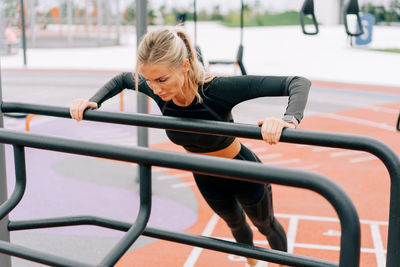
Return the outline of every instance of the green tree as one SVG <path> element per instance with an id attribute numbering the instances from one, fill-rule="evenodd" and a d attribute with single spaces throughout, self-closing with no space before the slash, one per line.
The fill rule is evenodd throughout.
<path id="1" fill-rule="evenodd" d="M 125 24 L 133 24 L 135 20 L 135 3 L 130 3 L 132 4 L 128 5 L 123 13 L 123 17 L 125 21 Z"/>
<path id="2" fill-rule="evenodd" d="M 215 5 L 213 8 L 213 10 L 211 14 L 210 19 L 213 20 L 218 21 L 223 20 L 223 16 L 221 14 L 220 7 L 219 5 Z"/>
<path id="3" fill-rule="evenodd" d="M 18 9 L 17 11 L 17 6 L 19 2 L 18 0 L 0 0 L 4 3 L 0 4 L 0 8 L 4 8 L 4 13 L 6 18 L 18 18 L 19 16 Z"/>

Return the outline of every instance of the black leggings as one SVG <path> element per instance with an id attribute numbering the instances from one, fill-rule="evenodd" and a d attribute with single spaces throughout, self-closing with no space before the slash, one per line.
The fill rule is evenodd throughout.
<path id="1" fill-rule="evenodd" d="M 272 249 L 284 251 L 287 251 L 287 241 L 285 232 L 282 226 L 274 216 L 271 185 L 234 180 L 194 173 L 194 177 L 197 185 L 201 193 L 208 204 L 228 225 L 236 241 L 244 244 L 253 245 L 253 234 L 245 218 L 244 211 L 257 228 L 267 239 Z M 261 162 L 257 156 L 250 150 L 242 144 L 240 152 L 235 159 L 257 162 Z"/>

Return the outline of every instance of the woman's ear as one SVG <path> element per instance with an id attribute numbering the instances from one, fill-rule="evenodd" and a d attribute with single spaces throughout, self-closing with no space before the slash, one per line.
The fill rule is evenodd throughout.
<path id="1" fill-rule="evenodd" d="M 184 59 L 183 64 L 183 71 L 186 73 L 190 68 L 190 63 L 188 59 Z"/>

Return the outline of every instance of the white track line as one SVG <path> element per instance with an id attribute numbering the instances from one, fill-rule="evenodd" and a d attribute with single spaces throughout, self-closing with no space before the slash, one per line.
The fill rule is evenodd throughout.
<path id="1" fill-rule="evenodd" d="M 384 267 L 385 265 L 385 251 L 383 247 L 382 240 L 380 232 L 379 225 L 377 224 L 371 224 L 370 226 L 371 230 L 372 238 L 375 250 L 376 250 L 376 258 L 378 265 L 378 267 Z"/>
<path id="2" fill-rule="evenodd" d="M 361 151 L 357 151 L 351 150 L 352 151 L 347 151 L 333 152 L 328 155 L 332 158 L 333 158 L 345 156 L 361 154 L 365 154 L 366 152 Z"/>
<path id="3" fill-rule="evenodd" d="M 195 185 L 195 182 L 188 182 L 186 183 L 179 183 L 172 185 L 171 184 L 171 188 L 178 189 L 176 188 L 181 188 L 190 187 Z"/>
<path id="4" fill-rule="evenodd" d="M 387 124 L 385 123 L 379 123 L 368 120 L 361 119 L 347 116 L 340 115 L 332 113 L 326 113 L 322 114 L 319 114 L 319 116 L 326 117 L 343 121 L 345 121 L 360 124 L 368 126 L 382 129 L 392 131 L 396 131 L 395 127 Z"/>
<path id="5" fill-rule="evenodd" d="M 271 154 L 259 155 L 259 158 L 262 160 L 272 159 L 282 157 L 283 154 L 281 153 L 274 153 L 276 154 Z"/>
<path id="6" fill-rule="evenodd" d="M 288 229 L 287 237 L 288 247 L 288 251 L 289 253 L 293 253 L 295 244 L 296 237 L 298 226 L 298 220 L 299 220 L 297 216 L 294 216 L 290 218 Z"/>
<path id="7" fill-rule="evenodd" d="M 297 163 L 301 162 L 301 160 L 297 158 L 292 159 L 278 161 L 266 162 L 265 162 L 266 164 L 273 165 L 284 165 L 288 164 Z"/>
<path id="8" fill-rule="evenodd" d="M 185 262 L 183 266 L 184 267 L 193 267 L 198 259 L 203 249 L 198 247 L 194 247 L 196 248 L 193 248 L 189 256 Z M 214 214 L 213 214 L 206 226 L 202 234 L 200 235 L 209 237 L 213 231 L 217 223 L 219 218 L 218 215 Z"/>
<path id="9" fill-rule="evenodd" d="M 379 112 L 383 112 L 393 114 L 398 114 L 399 111 L 395 109 L 385 107 L 375 106 L 366 106 L 368 107 L 364 107 L 364 108 Z"/>
<path id="10" fill-rule="evenodd" d="M 356 158 L 349 159 L 349 162 L 352 163 L 356 163 L 368 161 L 375 160 L 378 158 L 375 156 L 371 156 L 373 155 L 369 156 L 368 156 Z"/>
<path id="11" fill-rule="evenodd" d="M 322 152 L 334 150 L 337 148 L 325 147 L 316 147 L 311 150 L 314 152 Z"/>
<path id="12" fill-rule="evenodd" d="M 307 215 L 293 214 L 289 214 L 275 213 L 275 216 L 278 218 L 284 218 L 289 219 L 293 217 L 294 216 L 302 220 L 320 221 L 323 222 L 339 222 L 339 219 L 334 217 L 327 217 L 317 216 Z M 384 226 L 388 226 L 388 222 L 384 221 L 366 220 L 360 220 L 360 223 L 365 224 L 376 224 Z"/>
<path id="13" fill-rule="evenodd" d="M 266 147 L 258 147 L 256 148 L 252 148 L 252 150 L 254 153 L 265 152 L 269 149 Z"/>
<path id="14" fill-rule="evenodd" d="M 156 179 L 161 181 L 162 180 L 168 180 L 173 179 L 184 178 L 192 176 L 192 174 L 190 173 L 179 173 L 181 174 L 169 175 L 162 175 L 157 177 Z"/>
<path id="15" fill-rule="evenodd" d="M 319 168 L 319 165 L 317 164 L 312 164 L 314 165 L 309 165 L 297 167 L 295 168 L 307 170 L 315 169 Z"/>

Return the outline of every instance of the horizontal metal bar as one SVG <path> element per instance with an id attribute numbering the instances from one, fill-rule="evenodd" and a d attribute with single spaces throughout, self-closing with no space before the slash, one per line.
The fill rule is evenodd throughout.
<path id="1" fill-rule="evenodd" d="M 289 264 L 292 266 L 326 266 L 326 267 L 339 265 L 333 262 L 284 252 L 254 247 L 218 239 L 214 238 L 206 237 L 188 233 L 184 233 L 148 227 L 143 232 L 144 236 L 152 237 L 199 247 L 216 250 L 222 252 L 235 254 L 241 256 L 254 258 L 267 261 L 285 264 Z M 65 226 L 88 225 L 93 225 L 123 231 L 128 231 L 133 224 L 125 222 L 94 216 L 72 216 L 68 217 L 50 218 L 34 220 L 10 221 L 9 226 L 10 231 L 44 228 Z"/>
<path id="2" fill-rule="evenodd" d="M 79 267 L 93 267 L 96 265 L 91 265 L 83 263 L 66 258 L 58 256 L 32 249 L 28 248 L 15 244 L 10 243 L 0 240 L 0 252 L 3 253 L 35 262 L 51 266 L 62 267 L 72 267 L 70 266 Z"/>
<path id="3" fill-rule="evenodd" d="M 249 138 L 262 140 L 260 127 L 248 124 L 223 122 L 206 120 L 182 118 L 138 113 L 120 113 L 95 110 L 86 110 L 84 114 L 84 119 L 86 120 L 120 124 L 183 131 L 188 132 Z M 361 150 L 369 152 L 382 159 L 385 165 L 396 165 L 400 181 L 400 166 L 392 163 L 400 164 L 400 160 L 391 148 L 384 143 L 376 139 L 365 136 L 350 134 L 311 131 L 299 129 L 291 129 L 285 128 L 282 134 L 280 141 L 284 142 L 313 145 Z M 11 102 L 3 102 L 1 106 L 2 111 L 6 113 L 13 112 L 30 113 L 57 117 L 70 118 L 69 109 L 61 107 L 50 106 Z"/>
<path id="4" fill-rule="evenodd" d="M 360 227 L 358 215 L 352 202 L 340 187 L 324 176 L 312 172 L 271 166 L 252 162 L 190 154 L 186 154 L 139 147 L 131 148 L 121 146 L 82 141 L 43 135 L 29 134 L 10 130 L 0 129 L 0 142 L 27 146 L 37 148 L 84 155 L 93 156 L 164 167 L 174 168 L 224 177 L 247 181 L 278 184 L 303 188 L 319 193 L 329 201 L 338 213 L 342 229 L 340 259 L 358 261 L 360 249 Z"/>

